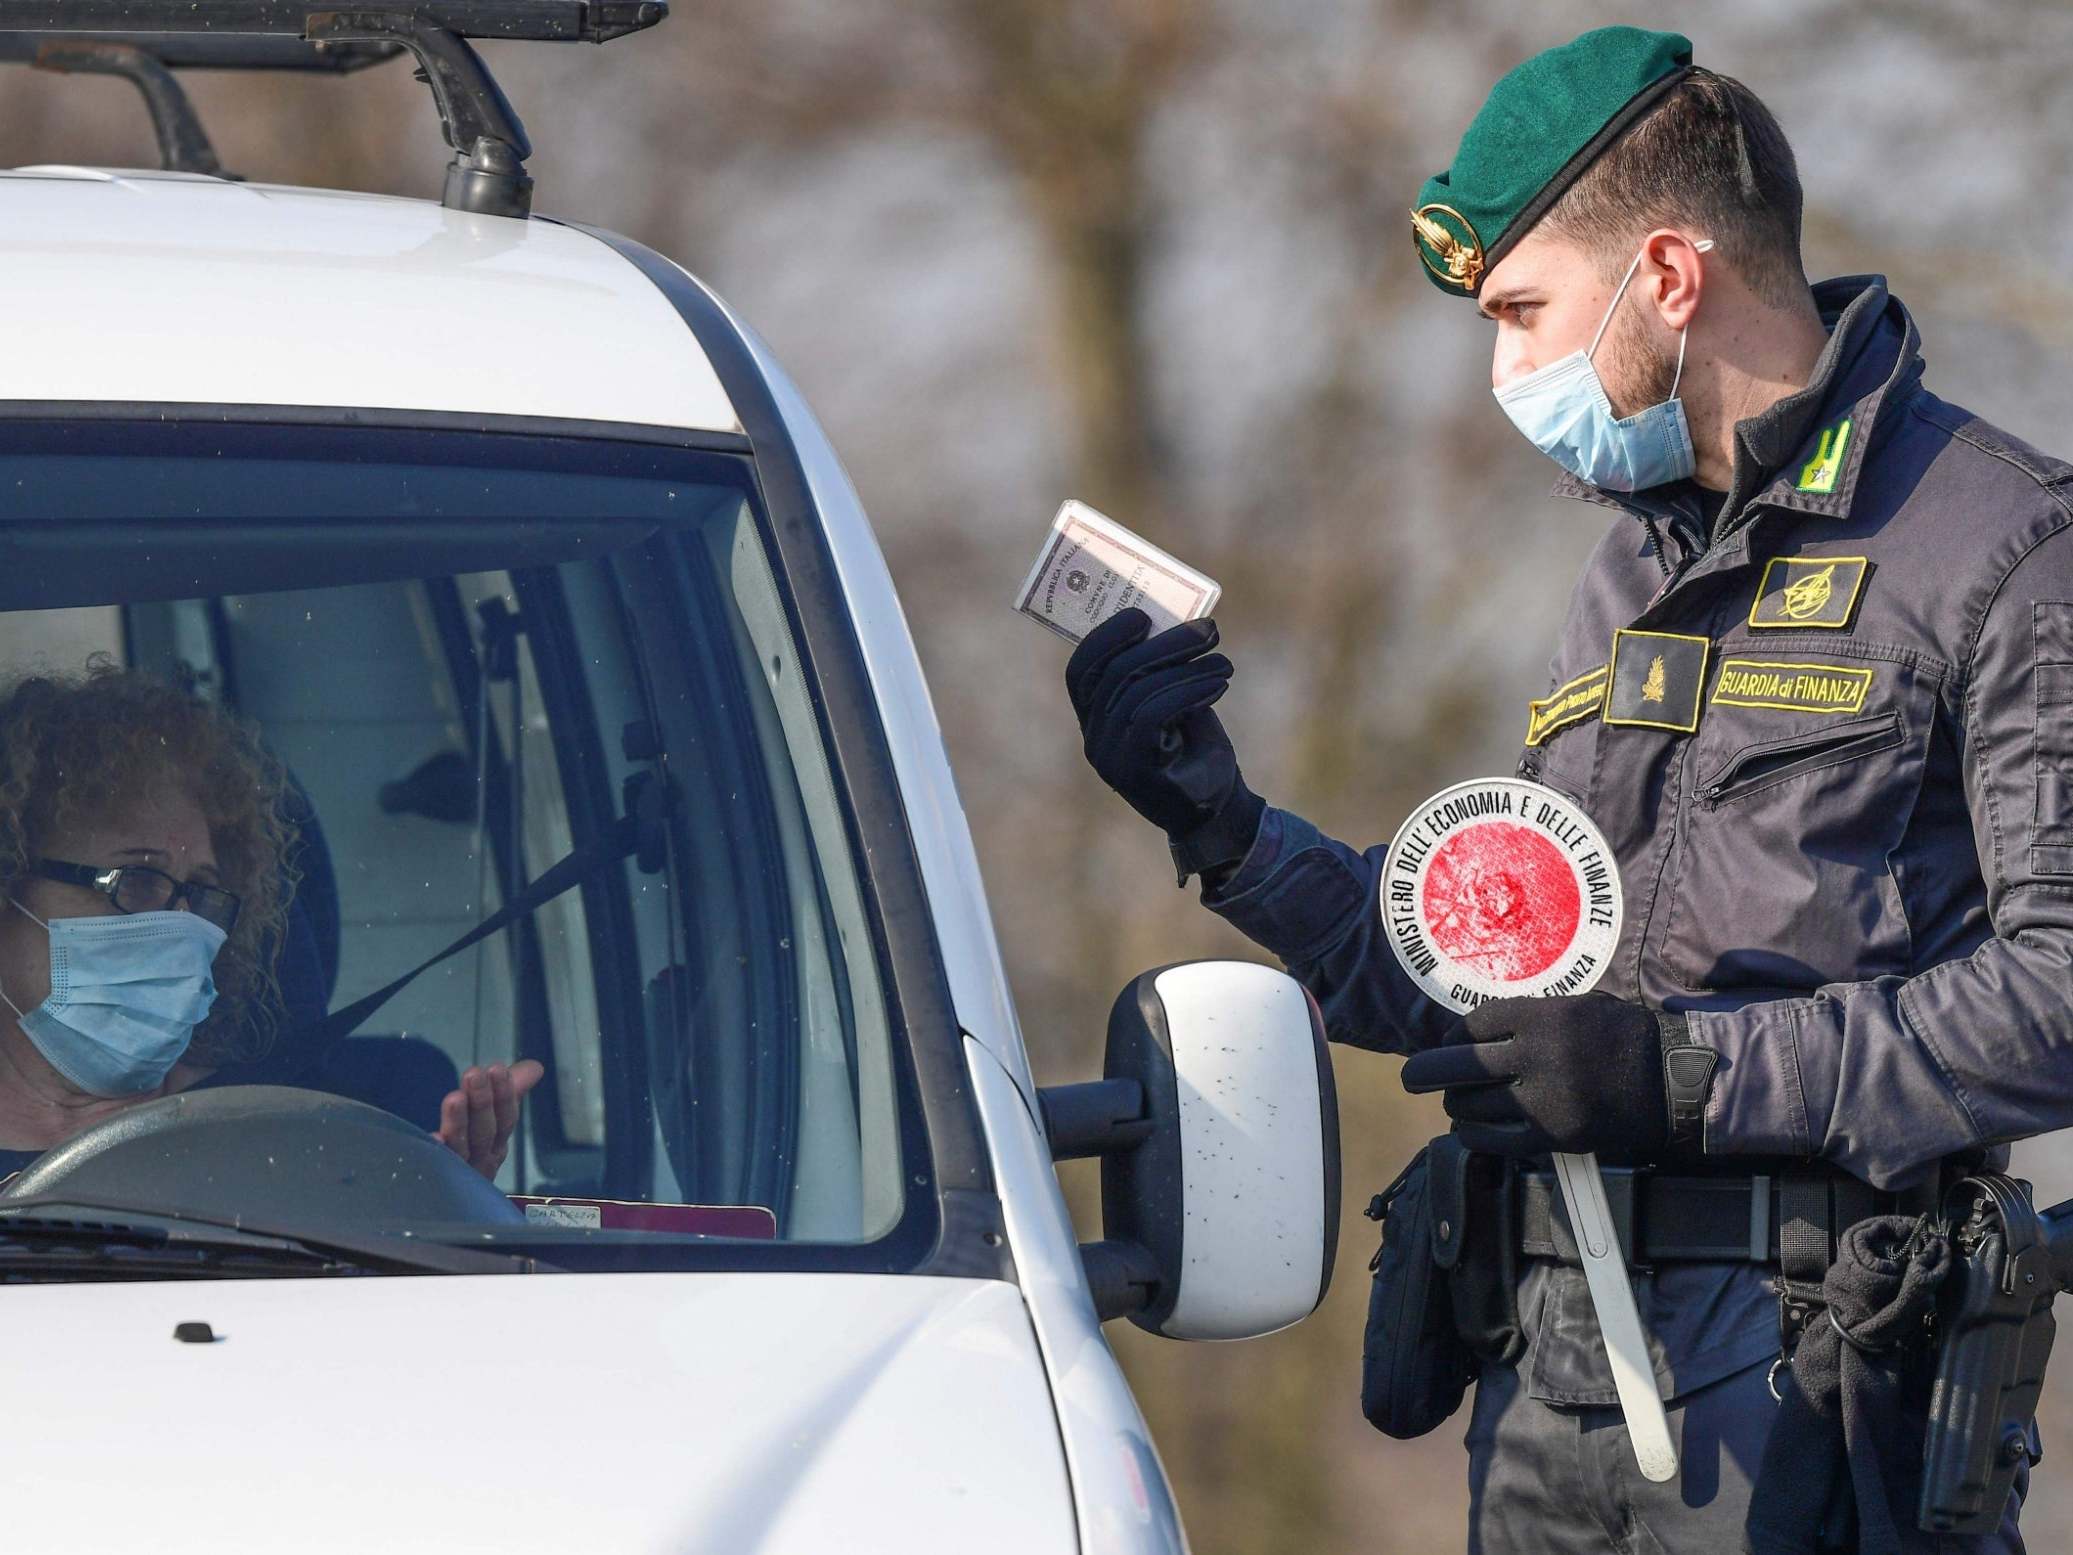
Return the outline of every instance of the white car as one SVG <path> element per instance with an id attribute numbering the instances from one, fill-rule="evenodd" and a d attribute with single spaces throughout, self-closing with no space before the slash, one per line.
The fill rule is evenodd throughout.
<path id="1" fill-rule="evenodd" d="M 0 371 L 0 668 L 79 670 L 91 652 L 174 679 L 248 719 L 296 779 L 300 878 L 282 950 L 280 1031 L 263 1057 L 122 1113 L 32 1160 L 0 1189 L 0 1431 L 10 1549 L 1151 1553 L 1185 1548 L 1168 1485 L 1100 1323 L 1120 1315 L 1175 1338 L 1242 1338 L 1298 1321 L 1323 1297 L 1338 1223 L 1335 1103 L 1315 1005 L 1280 972 L 1231 962 L 1150 971 L 1116 1002 L 1103 1080 L 1041 1092 L 1031 1081 L 966 823 L 892 579 L 833 448 L 763 343 L 691 274 L 625 237 L 528 214 L 524 137 L 466 38 L 603 39 L 660 21 L 663 5 L 458 0 L 344 14 L 284 2 L 0 2 L 0 58 L 124 74 L 149 89 L 170 171 L 31 166 L 0 173 L 0 276 L 11 302 Z M 443 204 L 228 180 L 164 67 L 374 65 L 407 50 L 428 70 L 457 157 Z M 427 1133 L 460 1067 L 527 1057 L 547 1066 L 493 1185 Z M 1101 1154 L 1106 1238 L 1079 1244 L 1052 1162 Z M 478 944 L 407 974 L 485 924 Z"/>

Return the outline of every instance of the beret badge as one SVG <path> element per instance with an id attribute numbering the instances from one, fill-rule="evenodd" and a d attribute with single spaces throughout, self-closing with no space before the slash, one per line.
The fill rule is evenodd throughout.
<path id="1" fill-rule="evenodd" d="M 1444 204 L 1428 203 L 1410 212 L 1415 245 L 1425 266 L 1438 281 L 1473 295 L 1480 281 L 1485 263 L 1484 248 L 1473 226 L 1458 211 Z"/>

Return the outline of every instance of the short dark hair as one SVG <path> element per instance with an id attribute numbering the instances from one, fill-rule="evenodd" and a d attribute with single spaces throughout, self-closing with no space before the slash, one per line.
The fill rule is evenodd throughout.
<path id="1" fill-rule="evenodd" d="M 1610 270 L 1624 269 L 1639 236 L 1654 227 L 1675 224 L 1697 227 L 1765 300 L 1778 307 L 1809 307 L 1808 285 L 1800 252 L 1803 200 L 1794 153 L 1775 117 L 1741 81 L 1696 68 L 1590 164 L 1544 218 L 1551 231 L 1602 257 Z"/>

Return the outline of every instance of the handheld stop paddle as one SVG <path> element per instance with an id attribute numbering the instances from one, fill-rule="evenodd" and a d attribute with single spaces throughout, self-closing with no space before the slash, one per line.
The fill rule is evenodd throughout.
<path id="1" fill-rule="evenodd" d="M 1493 778 L 1454 784 L 1417 807 L 1397 833 L 1386 854 L 1379 901 L 1387 939 L 1398 961 L 1424 992 L 1437 1001 L 1464 1012 L 1494 997 L 1580 995 L 1593 988 L 1610 964 L 1623 919 L 1623 896 L 1612 850 L 1581 808 L 1551 789 L 1524 780 Z M 1667 1481 L 1676 1475 L 1677 1458 L 1600 1172 L 1594 1155 L 1556 1153 L 1555 1167 L 1639 1469 L 1649 1481 Z"/>

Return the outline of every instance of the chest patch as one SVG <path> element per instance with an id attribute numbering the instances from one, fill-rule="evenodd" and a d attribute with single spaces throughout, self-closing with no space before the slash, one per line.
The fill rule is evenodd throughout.
<path id="1" fill-rule="evenodd" d="M 1776 662 L 1731 657 L 1723 660 L 1710 701 L 1715 704 L 1798 712 L 1855 713 L 1861 711 L 1875 674 L 1872 669 L 1824 664 Z"/>
<path id="2" fill-rule="evenodd" d="M 1689 733 L 1697 728 L 1710 643 L 1705 637 L 1622 629 L 1615 632 L 1603 718 L 1607 725 L 1639 726 Z"/>
<path id="3" fill-rule="evenodd" d="M 1861 557 L 1800 556 L 1771 558 L 1765 568 L 1748 622 L 1751 628 L 1786 629 L 1842 629 L 1849 625 L 1868 570 L 1868 559 Z"/>
<path id="4" fill-rule="evenodd" d="M 1532 701 L 1529 706 L 1529 725 L 1524 744 L 1536 748 L 1561 728 L 1598 714 L 1602 707 L 1609 666 L 1599 666 L 1557 688 L 1549 697 Z"/>

